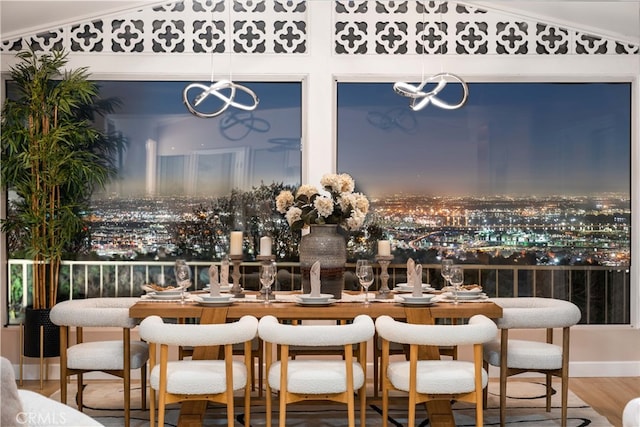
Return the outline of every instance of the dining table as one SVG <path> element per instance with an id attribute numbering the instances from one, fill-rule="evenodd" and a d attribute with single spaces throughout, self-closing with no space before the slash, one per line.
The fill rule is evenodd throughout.
<path id="1" fill-rule="evenodd" d="M 502 308 L 489 299 L 477 302 L 471 301 L 456 304 L 441 299 L 427 306 L 411 306 L 402 304 L 400 299 L 371 299 L 370 304 L 364 304 L 361 299 L 362 294 L 343 293 L 343 298 L 330 305 L 324 306 L 306 306 L 298 304 L 294 299 L 297 291 L 275 294 L 276 299 L 268 304 L 256 297 L 256 293 L 247 293 L 246 298 L 234 299 L 233 303 L 223 306 L 213 306 L 201 305 L 194 293 L 195 300 L 191 299 L 185 302 L 158 300 L 143 298 L 130 307 L 129 317 L 142 319 L 149 316 L 155 315 L 165 318 L 180 319 L 193 318 L 202 324 L 223 323 L 236 320 L 245 315 L 250 315 L 260 318 L 267 315 L 273 315 L 281 321 L 302 321 L 317 320 L 348 321 L 363 313 L 374 319 L 385 314 L 399 320 L 417 324 L 434 324 L 437 319 L 465 319 L 477 314 L 481 314 L 493 319 L 502 317 Z M 436 400 L 425 403 L 431 427 L 456 427 L 450 402 L 446 400 Z M 179 427 L 191 427 L 202 426 L 204 414 L 207 406 L 207 401 L 186 401 L 182 403 L 178 423 Z M 195 347 L 192 358 L 197 359 L 214 359 L 218 357 L 219 352 L 217 347 Z M 439 359 L 440 355 L 438 347 L 424 346 L 420 349 L 419 358 L 424 359 Z"/>

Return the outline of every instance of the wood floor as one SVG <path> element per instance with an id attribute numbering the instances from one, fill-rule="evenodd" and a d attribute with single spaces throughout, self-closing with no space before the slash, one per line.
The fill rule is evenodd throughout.
<path id="1" fill-rule="evenodd" d="M 577 395 L 602 415 L 606 417 L 615 427 L 621 427 L 622 423 L 621 418 L 624 407 L 629 400 L 636 397 L 640 397 L 640 377 L 618 377 L 594 378 L 591 377 L 587 378 L 570 378 L 570 389 Z M 59 389 L 59 382 L 51 380 L 44 382 L 43 390 L 40 390 L 40 381 L 24 381 L 23 388 L 39 392 L 44 395 L 50 395 Z M 511 381 L 519 379 L 513 378 Z"/>

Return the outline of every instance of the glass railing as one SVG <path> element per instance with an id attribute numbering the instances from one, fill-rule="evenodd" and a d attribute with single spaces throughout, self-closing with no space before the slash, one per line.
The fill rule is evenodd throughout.
<path id="1" fill-rule="evenodd" d="M 630 273 L 628 269 L 598 266 L 524 266 L 502 265 L 465 265 L 465 283 L 478 283 L 490 297 L 549 297 L 573 301 L 583 312 L 581 324 L 630 324 Z M 83 298 L 136 296 L 143 295 L 142 284 L 157 282 L 161 274 L 169 284 L 173 281 L 173 261 L 63 261 L 58 300 Z M 24 309 L 30 304 L 30 286 L 32 279 L 32 261 L 14 259 L 9 261 L 6 324 L 16 324 L 21 323 Z M 301 288 L 300 264 L 292 262 L 280 262 L 278 266 L 278 275 L 273 290 L 296 290 Z M 246 290 L 259 290 L 258 272 L 260 263 L 256 262 L 243 262 L 240 266 L 240 282 Z M 208 270 L 212 262 L 189 262 L 193 270 L 193 283 L 191 290 L 202 289 L 208 282 Z M 443 283 L 439 265 L 423 264 L 423 282 L 432 284 L 436 289 L 442 288 Z M 394 283 L 406 282 L 406 264 L 391 264 L 388 269 L 390 288 Z M 358 290 L 357 281 L 354 274 L 355 264 L 346 264 L 345 289 Z M 377 273 L 376 289 L 380 286 L 379 267 Z"/>

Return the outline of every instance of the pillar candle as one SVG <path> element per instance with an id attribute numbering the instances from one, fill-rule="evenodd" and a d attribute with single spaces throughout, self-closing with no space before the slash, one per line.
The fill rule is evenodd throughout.
<path id="1" fill-rule="evenodd" d="M 390 241 L 388 240 L 381 240 L 379 241 L 378 242 L 378 255 L 381 256 L 390 256 L 391 254 L 390 245 Z"/>
<path id="2" fill-rule="evenodd" d="M 230 239 L 230 255 L 242 255 L 242 251 L 243 233 L 240 231 L 232 231 Z"/>
<path id="3" fill-rule="evenodd" d="M 261 256 L 270 256 L 272 252 L 272 241 L 270 237 L 266 236 L 262 237 L 261 236 L 260 243 L 260 252 L 259 250 Z"/>

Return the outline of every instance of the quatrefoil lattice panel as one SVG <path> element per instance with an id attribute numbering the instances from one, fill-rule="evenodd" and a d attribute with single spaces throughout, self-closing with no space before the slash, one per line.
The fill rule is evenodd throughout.
<path id="1" fill-rule="evenodd" d="M 639 46 L 608 39 L 555 25 L 521 18 L 452 2 L 421 1 L 337 0 L 334 9 L 334 53 L 347 55 L 360 54 L 398 55 L 405 54 L 510 55 L 639 54 Z"/>
<path id="2" fill-rule="evenodd" d="M 298 54 L 307 52 L 307 6 L 305 0 L 235 0 L 231 2 L 223 0 L 187 0 L 127 13 L 114 17 L 107 17 L 89 22 L 55 29 L 15 40 L 3 41 L 1 48 L 3 52 L 17 51 L 33 46 L 36 50 L 47 51 L 63 47 L 72 52 L 93 53 L 194 53 L 229 52 L 229 45 L 233 53 L 270 54 Z"/>
<path id="3" fill-rule="evenodd" d="M 491 55 L 619 55 L 640 54 L 640 46 L 556 25 L 453 2 L 410 0 L 312 0 L 317 1 L 332 1 L 332 22 L 333 36 L 331 49 L 335 55 L 394 55 L 417 54 Z M 2 40 L 0 52 L 16 52 L 32 46 L 35 50 L 44 51 L 61 48 L 80 53 L 166 54 L 228 52 L 239 54 L 309 54 L 309 0 L 185 0 L 93 20 L 89 22 L 66 26 L 12 40 Z M 313 49 L 327 49 L 323 44 Z"/>

